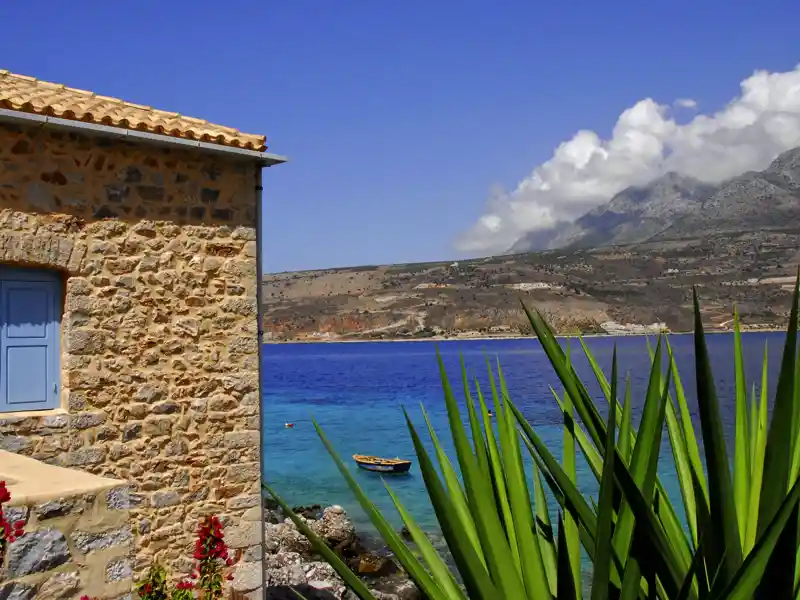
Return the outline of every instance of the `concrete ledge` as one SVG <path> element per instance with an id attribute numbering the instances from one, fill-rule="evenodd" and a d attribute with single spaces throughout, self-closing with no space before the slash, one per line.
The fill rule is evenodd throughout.
<path id="1" fill-rule="evenodd" d="M 0 450 L 0 481 L 5 480 L 12 497 L 11 505 L 21 505 L 83 494 L 94 494 L 116 487 L 127 485 L 126 481 L 119 480 L 98 476 L 84 472 L 47 464 L 31 458 Z"/>

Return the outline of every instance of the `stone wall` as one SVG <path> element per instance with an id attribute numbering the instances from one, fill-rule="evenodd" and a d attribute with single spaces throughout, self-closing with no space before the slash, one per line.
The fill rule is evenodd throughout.
<path id="1" fill-rule="evenodd" d="M 260 510 L 260 429 L 257 352 L 255 164 L 222 160 L 213 156 L 39 129 L 19 129 L 0 123 L 0 263 L 46 267 L 62 273 L 65 291 L 61 332 L 62 408 L 48 413 L 0 414 L 0 448 L 45 461 L 131 482 L 136 550 L 135 571 L 140 572 L 155 557 L 185 574 L 189 570 L 193 533 L 202 514 L 217 513 L 228 527 L 241 531 L 240 518 L 245 511 Z M 255 547 L 260 538 L 242 533 Z"/>
<path id="2" fill-rule="evenodd" d="M 85 594 L 100 600 L 130 599 L 132 587 L 132 536 L 127 487 L 117 487 L 95 494 L 83 494 L 34 503 L 6 507 L 5 511 L 10 521 L 25 520 L 27 533 L 9 546 L 3 573 L 0 579 L 0 598 L 19 600 L 45 599 L 52 600 L 70 600 Z"/>

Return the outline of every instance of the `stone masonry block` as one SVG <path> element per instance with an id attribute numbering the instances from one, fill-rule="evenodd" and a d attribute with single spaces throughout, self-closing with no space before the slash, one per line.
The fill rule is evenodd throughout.
<path id="1" fill-rule="evenodd" d="M 133 573 L 132 566 L 130 560 L 126 557 L 111 559 L 106 568 L 106 580 L 109 582 L 115 582 L 133 578 Z"/>
<path id="2" fill-rule="evenodd" d="M 257 522 L 251 522 L 243 521 L 237 526 L 230 528 L 225 531 L 225 538 L 229 547 L 235 549 L 241 549 L 250 547 L 261 543 L 261 523 Z"/>
<path id="3" fill-rule="evenodd" d="M 258 431 L 246 431 L 242 432 L 230 432 L 225 434 L 224 439 L 224 444 L 226 448 L 243 448 L 247 447 L 258 446 L 260 442 L 260 435 Z"/>
<path id="4" fill-rule="evenodd" d="M 100 354 L 104 351 L 106 344 L 107 333 L 102 331 L 82 329 L 74 329 L 67 335 L 66 345 L 69 352 L 74 355 L 95 355 Z"/>
<path id="5" fill-rule="evenodd" d="M 80 587 L 80 575 L 76 572 L 64 572 L 55 574 L 45 581 L 40 587 L 37 594 L 41 598 L 46 598 L 54 600 L 69 600 L 75 597 Z"/>
<path id="6" fill-rule="evenodd" d="M 25 436 L 13 435 L 0 435 L 0 449 L 16 453 L 21 453 L 31 448 L 32 444 L 31 440 Z"/>
<path id="7" fill-rule="evenodd" d="M 18 521 L 22 521 L 27 522 L 29 512 L 29 508 L 26 506 L 3 506 L 4 517 L 12 524 Z"/>
<path id="8" fill-rule="evenodd" d="M 50 570 L 69 562 L 71 557 L 66 538 L 60 530 L 48 528 L 30 532 L 12 543 L 9 548 L 8 569 L 10 576 L 14 578 Z"/>
<path id="9" fill-rule="evenodd" d="M 60 517 L 70 513 L 72 510 L 74 505 L 73 501 L 64 498 L 56 500 L 48 501 L 38 505 L 34 509 L 34 511 L 40 521 Z"/>
<path id="10" fill-rule="evenodd" d="M 32 600 L 37 596 L 37 591 L 34 586 L 19 582 L 0 585 L 0 600 Z"/>
<path id="11" fill-rule="evenodd" d="M 263 548 L 261 544 L 257 544 L 246 549 L 242 556 L 242 562 L 261 562 L 264 557 Z"/>
<path id="12" fill-rule="evenodd" d="M 235 590 L 245 592 L 251 591 L 261 587 L 263 579 L 263 567 L 261 563 L 252 562 L 250 563 L 240 563 L 235 570 L 232 586 Z"/>
<path id="13" fill-rule="evenodd" d="M 131 497 L 130 488 L 126 486 L 123 487 L 113 488 L 106 493 L 106 505 L 109 510 L 128 510 L 131 506 Z"/>
<path id="14" fill-rule="evenodd" d="M 152 494 L 150 500 L 150 505 L 156 508 L 160 508 L 177 505 L 181 500 L 180 494 L 171 490 L 166 491 L 160 491 Z"/>
<path id="15" fill-rule="evenodd" d="M 72 541 L 81 552 L 86 553 L 97 550 L 104 550 L 115 546 L 119 546 L 130 543 L 132 539 L 132 533 L 129 526 L 122 527 L 99 533 L 91 533 L 79 531 L 72 534 Z"/>
<path id="16" fill-rule="evenodd" d="M 226 479 L 230 482 L 236 483 L 249 482 L 258 480 L 260 469 L 260 464 L 256 462 L 248 464 L 242 464 L 226 468 Z"/>

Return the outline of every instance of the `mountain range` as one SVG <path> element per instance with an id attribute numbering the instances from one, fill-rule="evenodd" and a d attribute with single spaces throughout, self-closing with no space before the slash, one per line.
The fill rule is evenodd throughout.
<path id="1" fill-rule="evenodd" d="M 727 234 L 763 230 L 778 231 L 788 228 L 795 228 L 800 221 L 800 147 L 782 153 L 764 171 L 750 171 L 714 185 L 674 172 L 669 172 L 645 185 L 628 187 L 603 204 L 591 210 L 573 222 L 561 222 L 550 228 L 526 233 L 508 249 L 509 254 L 560 248 L 575 249 L 635 244 L 650 241 L 663 241 L 701 238 L 708 235 Z"/>
<path id="2" fill-rule="evenodd" d="M 262 287 L 265 338 L 274 341 L 321 341 L 501 336 L 530 332 L 519 300 L 540 310 L 558 333 L 631 333 L 660 330 L 687 331 L 694 327 L 693 295 L 696 290 L 702 298 L 702 318 L 711 330 L 729 331 L 734 304 L 745 329 L 785 328 L 795 276 L 800 265 L 800 152 L 800 147 L 781 154 L 762 172 L 748 172 L 714 185 L 676 173 L 667 173 L 646 185 L 627 188 L 573 222 L 528 234 L 514 244 L 507 255 L 427 263 L 365 266 L 265 275 Z"/>

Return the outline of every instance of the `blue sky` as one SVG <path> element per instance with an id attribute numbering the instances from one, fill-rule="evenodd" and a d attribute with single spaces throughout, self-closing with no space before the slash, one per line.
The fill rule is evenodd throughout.
<path id="1" fill-rule="evenodd" d="M 792 1 L 647 3 L 639 1 L 544 3 L 516 0 L 500 2 L 324 0 L 193 2 L 140 0 L 134 3 L 77 2 L 45 10 L 35 2 L 2 3 L 0 18 L 4 23 L 1 68 L 266 134 L 271 151 L 289 156 L 290 163 L 265 171 L 265 269 L 271 271 L 456 258 L 455 240 L 481 217 L 492 185 L 510 189 L 553 155 L 554 148 L 586 127 L 607 138 L 621 112 L 648 96 L 666 104 L 683 97 L 695 99 L 704 110 L 717 110 L 739 93 L 739 83 L 757 69 L 789 72 L 800 60 L 800 4 Z"/>

